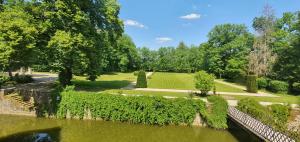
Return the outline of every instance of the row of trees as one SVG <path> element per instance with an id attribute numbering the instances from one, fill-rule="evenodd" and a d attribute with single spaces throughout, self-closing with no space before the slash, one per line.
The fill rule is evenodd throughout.
<path id="1" fill-rule="evenodd" d="M 32 0 L 1 0 L 0 5 L 0 69 L 10 72 L 21 67 L 26 67 L 33 66 L 37 69 L 47 70 L 45 71 L 53 70 L 59 72 L 60 80 L 63 84 L 69 84 L 73 74 L 86 74 L 90 80 L 94 80 L 102 72 L 120 71 L 124 72 L 142 69 L 148 71 L 195 72 L 199 70 L 204 70 L 220 78 L 224 78 L 234 80 L 242 78 L 248 74 L 255 74 L 259 76 L 266 76 L 273 79 L 286 81 L 292 84 L 300 81 L 300 13 L 284 13 L 281 18 L 276 18 L 271 8 L 267 6 L 262 16 L 254 18 L 253 24 L 256 34 L 250 33 L 245 25 L 239 24 L 224 24 L 215 26 L 208 34 L 208 41 L 198 46 L 193 46 L 189 47 L 182 42 L 176 47 L 162 47 L 157 50 L 151 50 L 145 47 L 137 48 L 131 38 L 123 33 L 123 24 L 118 16 L 120 7 L 115 0 L 89 0 L 85 1 L 63 0 L 42 0 L 36 1 Z"/>
<path id="2" fill-rule="evenodd" d="M 225 24 L 216 26 L 208 33 L 208 41 L 198 46 L 187 47 L 182 41 L 177 47 L 163 47 L 155 51 L 144 47 L 139 49 L 138 50 L 141 62 L 140 68 L 147 70 L 169 71 L 180 72 L 194 72 L 200 70 L 204 70 L 215 75 L 220 78 L 224 78 L 232 80 L 243 79 L 246 75 L 253 74 L 259 77 L 268 77 L 275 80 L 280 80 L 288 82 L 291 87 L 294 82 L 300 82 L 300 12 L 292 13 L 284 13 L 281 18 L 276 18 L 271 7 L 266 6 L 262 16 L 254 18 L 253 23 L 253 27 L 257 33 L 254 34 L 250 33 L 245 25 L 235 24 Z"/>
<path id="3" fill-rule="evenodd" d="M 107 60 L 112 57 L 106 53 L 117 51 L 119 45 L 132 43 L 122 42 L 122 38 L 126 40 L 127 36 L 122 36 L 123 30 L 123 24 L 118 16 L 120 7 L 116 0 L 87 0 L 83 1 L 69 0 L 17 0 L 1 0 L 0 15 L 0 69 L 9 71 L 10 75 L 12 71 L 21 67 L 28 67 L 35 64 L 43 65 L 47 68 L 59 72 L 59 79 L 63 85 L 69 84 L 73 73 L 87 74 L 89 80 L 95 80 L 96 77 L 107 64 Z M 122 57 L 121 61 L 126 62 Z M 119 66 L 124 66 L 121 62 Z"/>
<path id="4" fill-rule="evenodd" d="M 176 47 L 163 47 L 155 51 L 144 47 L 138 50 L 141 57 L 141 68 L 147 70 L 171 71 L 178 72 L 194 72 L 200 70 L 205 70 L 211 73 L 213 73 L 218 77 L 223 78 L 234 79 L 246 74 L 247 70 L 248 56 L 250 51 L 253 44 L 254 37 L 247 29 L 245 25 L 235 24 L 216 25 L 208 34 L 208 42 L 202 44 L 198 47 L 196 46 L 188 47 L 182 42 Z"/>

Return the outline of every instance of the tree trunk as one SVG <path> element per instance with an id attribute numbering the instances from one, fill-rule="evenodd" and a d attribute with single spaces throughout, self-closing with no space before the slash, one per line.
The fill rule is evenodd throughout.
<path id="1" fill-rule="evenodd" d="M 9 77 L 12 78 L 13 77 L 12 70 L 9 66 L 8 71 Z"/>
<path id="2" fill-rule="evenodd" d="M 59 76 L 59 80 L 62 86 L 64 86 L 64 87 L 68 85 L 71 85 L 72 73 L 72 69 L 70 68 L 65 68 L 65 69 L 60 71 Z"/>

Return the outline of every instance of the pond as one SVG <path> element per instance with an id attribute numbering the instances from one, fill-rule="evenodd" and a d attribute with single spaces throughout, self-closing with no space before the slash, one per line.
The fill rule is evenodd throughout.
<path id="1" fill-rule="evenodd" d="M 258 140 L 254 137 L 235 126 L 228 130 L 216 130 L 208 128 L 200 127 L 174 126 L 156 126 L 137 124 L 133 124 L 117 122 L 84 120 L 64 120 L 40 118 L 5 115 L 0 115 L 0 141 L 9 142 L 18 142 L 27 140 L 27 138 L 32 136 L 37 133 L 48 133 L 54 141 L 67 142 L 237 142 L 241 141 L 245 142 L 252 141 L 256 141 Z"/>

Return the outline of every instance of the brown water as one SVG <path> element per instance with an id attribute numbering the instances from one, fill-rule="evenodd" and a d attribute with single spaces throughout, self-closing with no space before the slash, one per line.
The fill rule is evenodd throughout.
<path id="1" fill-rule="evenodd" d="M 27 117 L 3 115 L 0 115 L 0 141 L 17 142 L 24 141 L 25 138 L 36 133 L 48 133 L 54 141 L 69 142 L 234 142 L 243 141 L 241 142 L 255 141 L 250 135 L 237 128 L 233 128 L 232 131 L 223 131 L 206 128 L 179 126 L 163 126 L 163 127 L 147 125 L 123 123 L 119 122 L 96 121 L 74 120 L 63 120 Z"/>

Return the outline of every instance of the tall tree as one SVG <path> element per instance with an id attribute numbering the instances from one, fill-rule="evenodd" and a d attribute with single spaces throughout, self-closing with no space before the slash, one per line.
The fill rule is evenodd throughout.
<path id="1" fill-rule="evenodd" d="M 274 10 L 268 5 L 266 5 L 263 10 L 263 16 L 254 18 L 253 23 L 253 27 L 259 34 L 256 38 L 255 42 L 254 42 L 252 50 L 249 56 L 249 73 L 254 74 L 261 76 L 265 76 L 269 74 L 274 63 L 276 56 L 272 51 L 270 45 L 272 42 L 272 34 L 274 31 L 275 21 L 275 17 Z"/>
<path id="2" fill-rule="evenodd" d="M 231 59 L 230 64 L 238 62 L 233 62 L 232 60 L 239 61 L 243 63 L 247 61 L 246 57 L 251 47 L 253 38 L 251 34 L 248 31 L 245 25 L 229 24 L 224 24 L 222 25 L 217 25 L 209 32 L 208 37 L 209 38 L 207 47 L 206 48 L 206 56 L 205 60 L 207 70 L 212 73 L 221 78 L 222 76 L 232 79 L 230 74 L 234 74 L 233 71 L 238 74 L 242 75 L 245 70 L 244 66 L 238 65 L 232 65 L 228 66 Z M 231 67 L 240 67 L 236 68 L 231 69 Z"/>
<path id="3" fill-rule="evenodd" d="M 101 72 L 101 66 L 104 57 L 103 53 L 108 46 L 116 46 L 115 40 L 116 41 L 123 31 L 122 21 L 118 18 L 119 6 L 115 0 L 110 0 L 82 1 L 66 0 L 48 1 L 44 0 L 41 5 L 46 5 L 46 10 L 42 16 L 45 20 L 43 24 L 47 26 L 48 28 L 44 30 L 49 38 L 49 42 L 46 42 L 48 49 L 43 49 L 42 52 L 52 53 L 48 60 L 52 68 L 60 72 L 59 77 L 62 84 L 66 85 L 71 83 L 72 75 L 75 71 L 87 74 L 89 80 L 95 80 L 97 75 Z"/>
<path id="4" fill-rule="evenodd" d="M 300 12 L 298 12 L 294 14 L 290 13 L 285 13 L 282 18 L 281 17 L 278 21 L 279 25 L 279 31 L 286 34 L 286 38 L 285 36 L 284 41 L 280 40 L 276 42 L 282 44 L 277 44 L 277 48 L 281 50 L 277 50 L 278 57 L 274 66 L 273 71 L 274 73 L 272 77 L 276 79 L 288 81 L 291 86 L 294 82 L 300 82 L 300 25 Z"/>
<path id="5" fill-rule="evenodd" d="M 7 68 L 9 71 L 9 75 L 12 76 L 11 70 L 19 68 L 23 66 L 31 66 L 34 55 L 34 51 L 36 43 L 35 37 L 36 38 L 38 32 L 33 23 L 35 23 L 33 17 L 24 11 L 23 7 L 17 6 L 11 6 L 13 7 L 3 9 L 5 10 L 0 13 L 0 63 L 3 68 Z"/>

